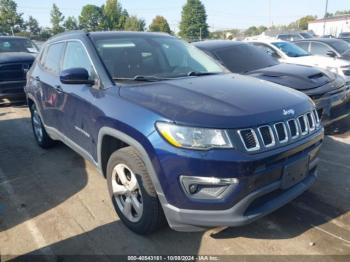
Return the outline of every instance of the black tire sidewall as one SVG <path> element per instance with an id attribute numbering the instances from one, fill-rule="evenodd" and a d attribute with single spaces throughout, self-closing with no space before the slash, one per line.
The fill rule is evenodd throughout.
<path id="1" fill-rule="evenodd" d="M 160 212 L 159 208 L 161 208 L 159 203 L 158 198 L 153 188 L 153 186 L 148 183 L 144 183 L 145 181 L 144 176 L 149 176 L 145 171 L 145 167 L 143 162 L 140 166 L 139 159 L 135 159 L 134 154 L 129 154 L 127 150 L 122 150 L 117 151 L 112 154 L 109 160 L 107 167 L 107 180 L 108 190 L 114 207 L 119 217 L 123 222 L 129 228 L 133 231 L 139 234 L 149 234 L 155 230 L 154 221 L 158 219 L 158 212 Z M 113 169 L 116 165 L 121 163 L 127 165 L 134 173 L 139 184 L 139 187 L 141 191 L 143 204 L 143 212 L 140 220 L 136 222 L 132 222 L 127 219 L 119 208 L 115 199 L 113 196 L 112 183 L 112 175 Z"/>
<path id="2" fill-rule="evenodd" d="M 40 116 L 39 115 L 41 122 L 41 126 L 43 134 L 42 140 L 40 141 L 37 136 L 34 129 L 33 115 L 35 110 L 37 111 L 38 110 L 35 104 L 33 103 L 30 108 L 31 116 L 31 121 L 33 133 L 36 141 L 39 146 L 46 149 L 46 148 L 50 148 L 54 143 L 54 142 L 48 135 L 42 122 L 42 120 Z"/>

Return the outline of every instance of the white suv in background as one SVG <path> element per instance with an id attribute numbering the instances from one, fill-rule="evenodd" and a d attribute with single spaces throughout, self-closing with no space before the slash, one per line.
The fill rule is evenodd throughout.
<path id="1" fill-rule="evenodd" d="M 312 55 L 296 45 L 290 42 L 283 41 L 278 39 L 272 39 L 268 39 L 248 40 L 246 41 L 256 46 L 260 47 L 272 56 L 278 59 L 280 62 L 312 66 L 323 68 L 340 75 L 345 79 L 347 83 L 350 83 L 350 62 L 342 59 L 337 59 L 329 57 L 325 57 L 316 55 Z"/>

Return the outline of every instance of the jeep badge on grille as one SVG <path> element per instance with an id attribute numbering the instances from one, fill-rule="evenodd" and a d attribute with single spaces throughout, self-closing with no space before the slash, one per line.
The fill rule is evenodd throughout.
<path id="1" fill-rule="evenodd" d="M 289 110 L 283 109 L 283 115 L 285 116 L 290 115 L 294 115 L 295 114 L 295 110 L 293 109 L 287 109 Z"/>

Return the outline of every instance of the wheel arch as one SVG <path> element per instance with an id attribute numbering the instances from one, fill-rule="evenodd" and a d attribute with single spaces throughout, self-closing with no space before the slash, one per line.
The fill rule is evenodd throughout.
<path id="1" fill-rule="evenodd" d="M 154 187 L 157 193 L 159 199 L 162 204 L 167 204 L 164 194 L 157 175 L 153 165 L 149 156 L 146 150 L 142 144 L 138 141 L 132 137 L 120 131 L 110 127 L 103 127 L 99 130 L 98 137 L 97 150 L 98 166 L 104 176 L 106 176 L 106 162 L 109 159 L 103 159 L 104 154 L 103 150 L 108 142 L 109 141 L 104 139 L 116 139 L 117 146 L 121 145 L 120 149 L 124 146 L 131 146 L 136 150 L 146 166 L 147 171 L 151 178 Z"/>

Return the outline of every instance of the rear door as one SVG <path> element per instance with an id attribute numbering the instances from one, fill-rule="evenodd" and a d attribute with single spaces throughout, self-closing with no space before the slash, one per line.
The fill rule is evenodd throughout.
<path id="1" fill-rule="evenodd" d="M 311 42 L 310 51 L 312 54 L 317 55 L 323 56 L 327 56 L 327 53 L 333 50 L 330 47 L 325 44 L 316 42 Z"/>
<path id="2" fill-rule="evenodd" d="M 65 43 L 63 42 L 51 44 L 47 46 L 39 63 L 39 70 L 35 71 L 34 81 L 36 81 L 38 88 L 37 96 L 39 97 L 40 105 L 39 105 L 45 125 L 52 127 L 58 130 L 62 130 L 62 126 L 60 120 L 62 117 L 62 109 L 64 102 L 61 98 L 61 92 L 59 88 L 60 84 L 59 78 L 60 66 L 65 47 Z"/>

